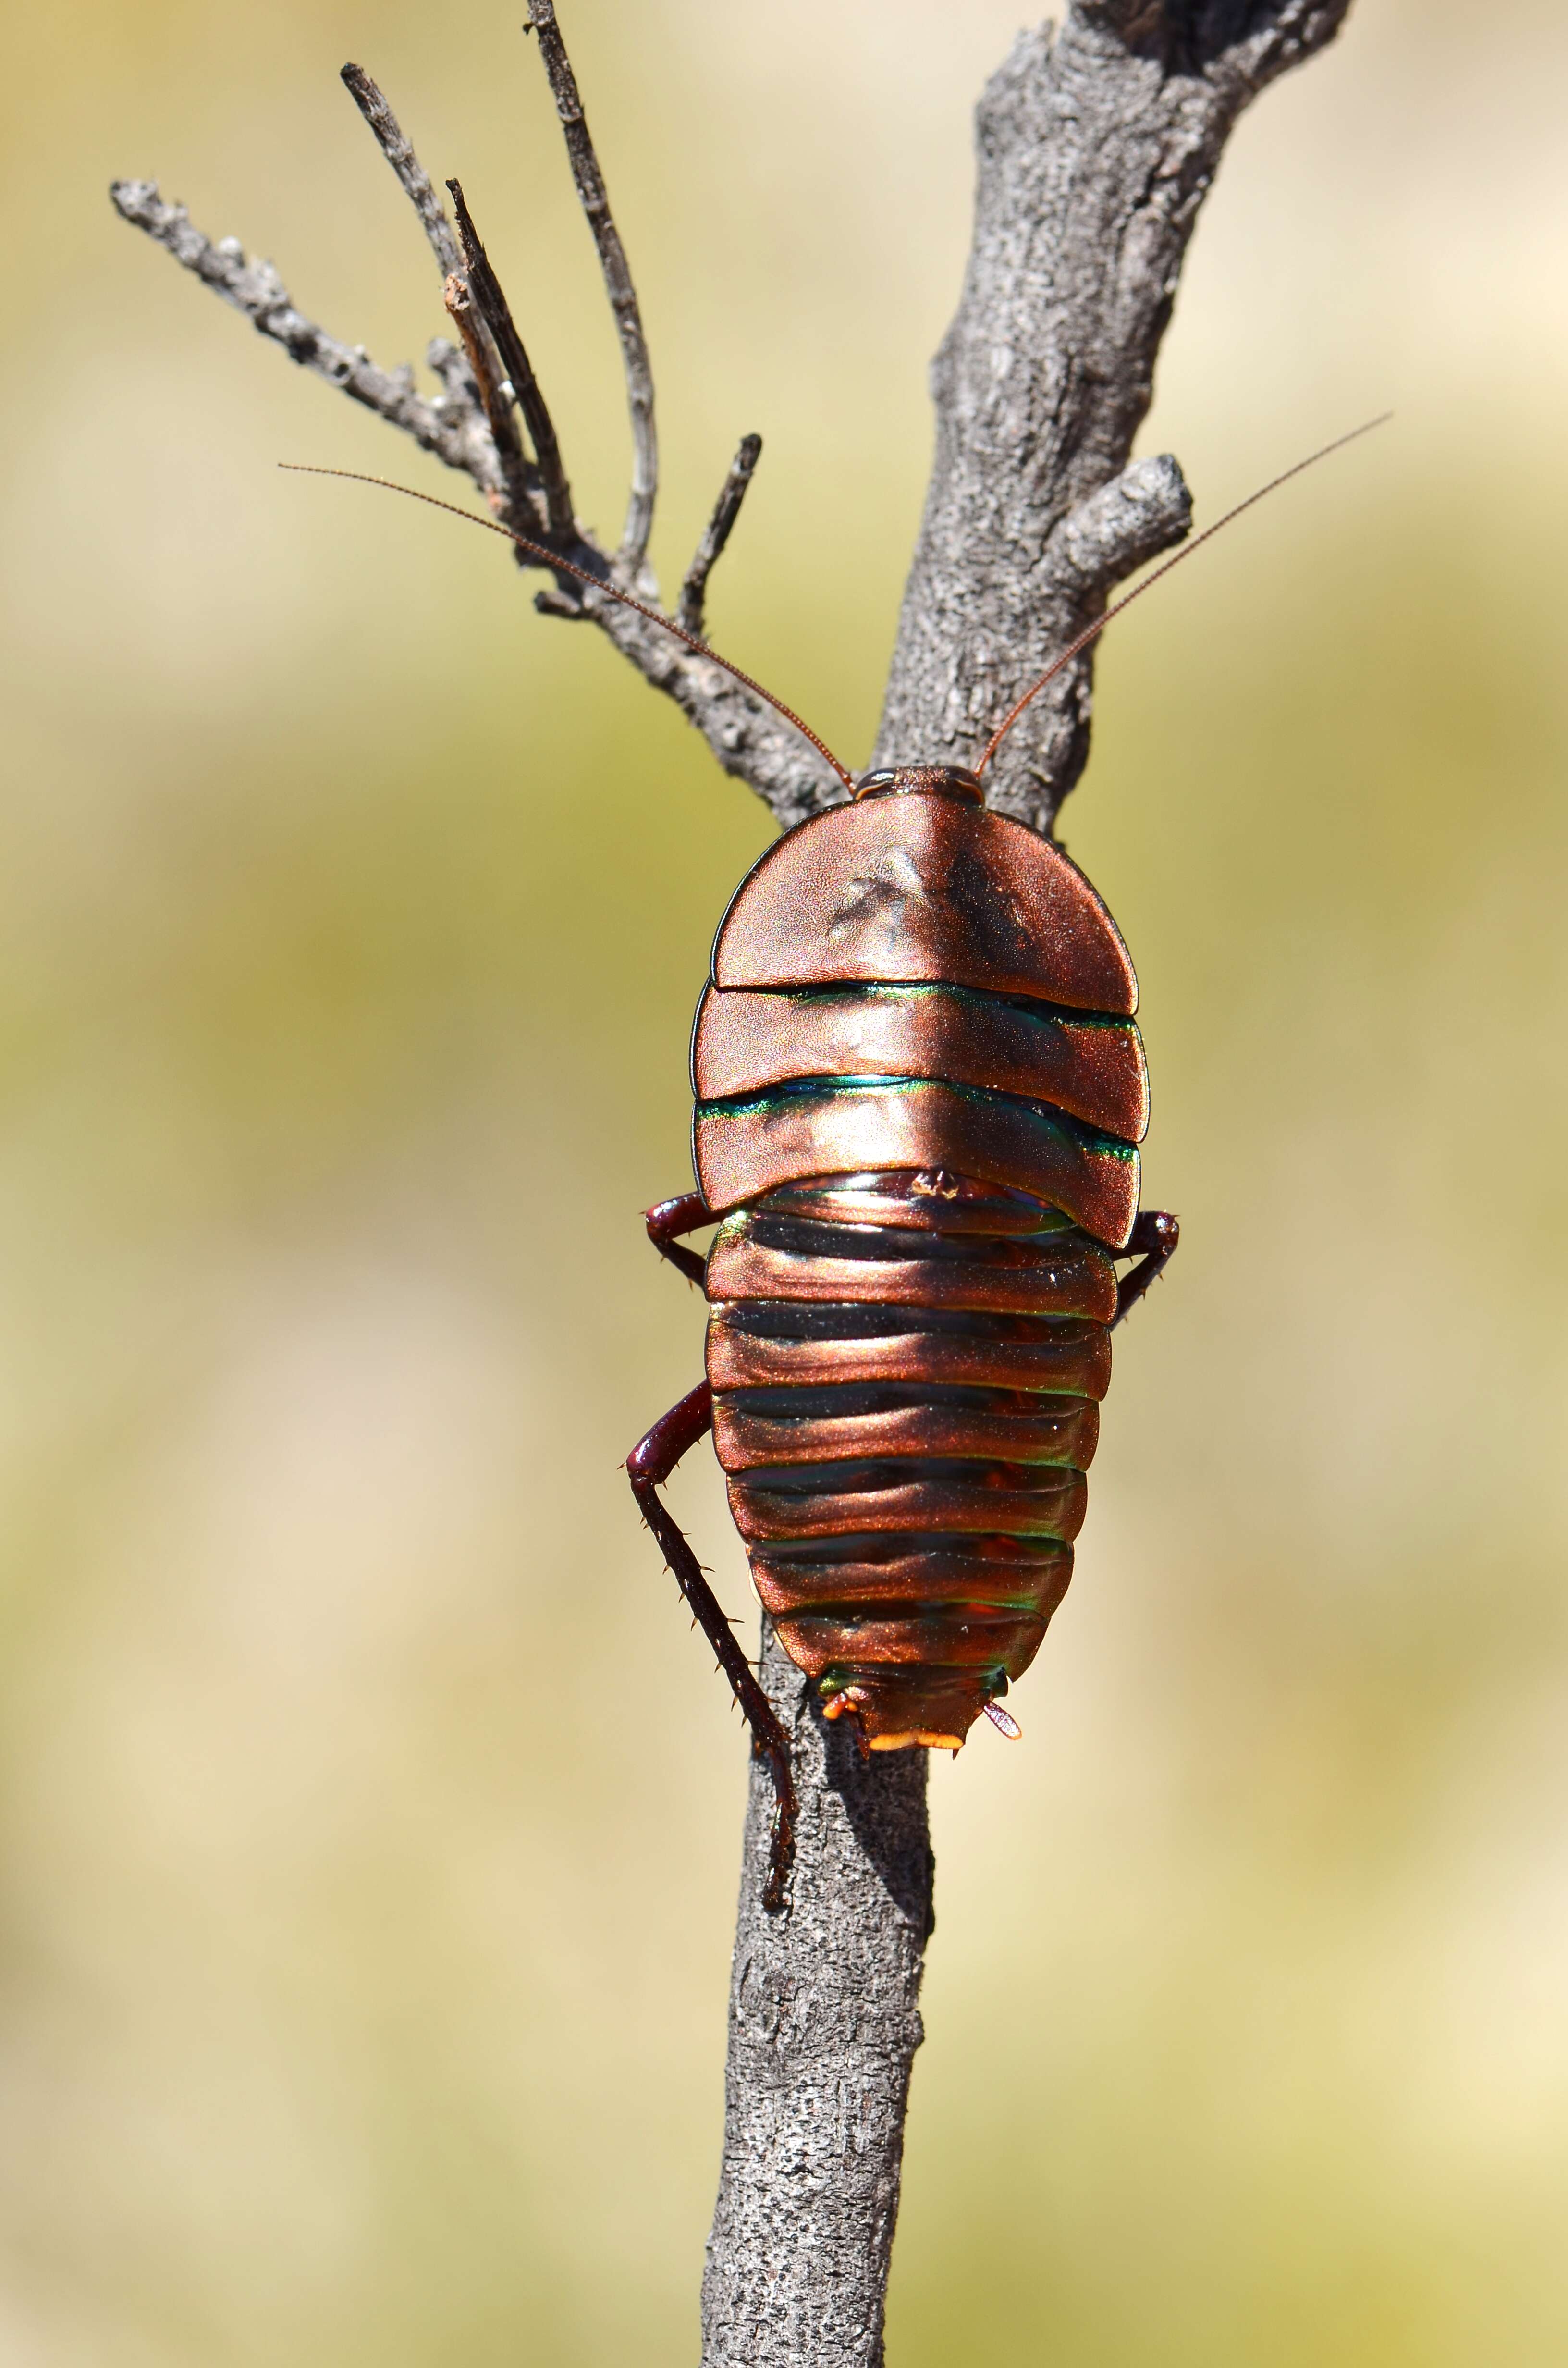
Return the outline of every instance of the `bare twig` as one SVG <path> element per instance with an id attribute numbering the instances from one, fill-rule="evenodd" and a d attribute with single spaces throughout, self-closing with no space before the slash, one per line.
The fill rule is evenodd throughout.
<path id="1" fill-rule="evenodd" d="M 504 293 L 475 228 L 459 180 L 448 181 L 457 217 L 468 281 L 475 302 L 483 314 L 528 427 L 544 495 L 549 537 L 569 549 L 575 541 L 575 522 L 571 492 L 551 416 Z"/>
<path id="2" fill-rule="evenodd" d="M 491 328 L 485 305 L 478 296 L 471 306 L 452 283 L 463 276 L 463 256 L 460 243 L 428 175 L 380 86 L 363 68 L 350 62 L 339 74 L 417 213 L 442 275 L 446 306 L 460 334 L 472 393 L 485 414 L 506 491 L 505 513 L 516 526 L 540 528 L 542 519 L 531 496 L 534 477 L 513 423 L 505 387 L 509 374 Z"/>
<path id="3" fill-rule="evenodd" d="M 350 62 L 342 68 L 340 77 L 350 92 L 419 216 L 443 279 L 460 268 L 461 259 L 458 240 L 428 176 L 378 85 L 361 67 Z"/>
<path id="4" fill-rule="evenodd" d="M 445 306 L 459 333 L 471 373 L 480 395 L 505 487 L 497 506 L 502 516 L 523 530 L 538 533 L 543 518 L 531 495 L 539 476 L 524 451 L 509 395 L 483 320 L 465 274 L 460 269 L 448 276 L 443 290 Z"/>
<path id="5" fill-rule="evenodd" d="M 389 372 L 373 364 L 362 347 L 348 347 L 299 313 L 271 263 L 247 257 L 238 239 L 212 243 L 190 222 L 185 206 L 164 201 L 153 181 L 123 180 L 111 185 L 110 198 L 123 219 L 142 230 L 188 270 L 249 318 L 257 332 L 279 344 L 294 361 L 316 373 L 406 433 L 449 465 L 468 474 L 486 495 L 504 489 L 502 477 L 484 420 L 475 410 L 465 412 L 450 388 L 443 403 L 430 404 L 417 394 L 408 365 Z"/>
<path id="6" fill-rule="evenodd" d="M 619 558 L 630 577 L 635 578 L 647 550 L 657 493 L 658 463 L 653 374 L 637 296 L 584 111 L 575 77 L 557 23 L 553 0 L 531 0 L 529 18 L 523 29 L 538 35 L 541 55 L 562 128 L 576 188 L 597 246 L 620 344 L 630 412 L 633 451 L 631 488 Z"/>
<path id="7" fill-rule="evenodd" d="M 531 496 L 534 476 L 518 436 L 506 386 L 507 372 L 490 327 L 486 307 L 469 289 L 462 249 L 426 172 L 381 88 L 363 68 L 350 62 L 339 73 L 417 214 L 443 276 L 445 306 L 459 330 L 473 390 L 484 413 L 504 487 L 503 513 L 515 526 L 538 529 L 542 520 Z"/>
<path id="8" fill-rule="evenodd" d="M 726 546 L 754 474 L 762 449 L 762 438 L 754 432 L 744 437 L 685 578 L 676 611 L 677 619 L 689 632 L 702 634 L 706 590 L 711 571 Z"/>

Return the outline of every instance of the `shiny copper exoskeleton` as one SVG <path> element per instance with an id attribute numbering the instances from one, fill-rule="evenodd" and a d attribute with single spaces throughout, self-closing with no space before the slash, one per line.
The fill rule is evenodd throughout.
<path id="1" fill-rule="evenodd" d="M 653 1491 L 681 1452 L 710 1426 L 759 1596 L 786 1650 L 815 1686 L 826 1718 L 851 1718 L 867 1750 L 959 1746 L 983 1711 L 1016 1733 L 997 1700 L 1029 1665 L 1068 1584 L 1110 1366 L 1110 1331 L 1175 1249 L 1175 1220 L 1138 1213 L 1139 1156 L 1149 1105 L 1132 964 L 1106 905 L 1058 846 L 983 805 L 979 780 L 960 768 L 909 768 L 867 776 L 854 798 L 788 833 L 742 882 L 720 928 L 693 1036 L 695 1192 L 648 1213 L 654 1242 L 703 1284 L 710 1303 L 706 1381 L 644 1440 L 628 1463 L 634 1487 L 693 1604 L 694 1559 Z M 792 1805 L 784 1738 L 729 1631 L 704 1621 L 767 1755 L 786 1754 L 773 1895 L 780 1890 Z M 705 1261 L 675 1238 L 717 1219 L 720 1229 Z M 1140 1259 L 1119 1284 L 1114 1259 Z"/>

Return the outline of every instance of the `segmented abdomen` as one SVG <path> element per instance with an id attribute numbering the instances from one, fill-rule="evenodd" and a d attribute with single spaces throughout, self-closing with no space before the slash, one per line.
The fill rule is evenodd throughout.
<path id="1" fill-rule="evenodd" d="M 1117 1284 L 1111 1255 L 1131 1235 L 1148 1097 L 1131 963 L 1104 905 L 1057 848 L 1002 817 L 934 793 L 867 799 L 791 832 L 743 884 L 721 930 L 694 1039 L 695 1164 L 705 1198 L 724 1219 L 706 1266 L 715 1443 L 758 1591 L 790 1655 L 821 1689 L 829 1716 L 852 1711 L 873 1748 L 960 1743 L 976 1715 L 1029 1664 L 1069 1581 L 1109 1366 Z"/>
<path id="2" fill-rule="evenodd" d="M 1016 1192 L 906 1174 L 783 1188 L 725 1221 L 709 1259 L 709 1365 L 717 1449 L 758 1591 L 790 1656 L 822 1687 L 830 1713 L 854 1708 L 873 1747 L 960 1742 L 982 1707 L 1029 1665 L 1069 1579 L 1109 1365 L 1116 1276 L 1106 1252 L 1054 1212 Z"/>

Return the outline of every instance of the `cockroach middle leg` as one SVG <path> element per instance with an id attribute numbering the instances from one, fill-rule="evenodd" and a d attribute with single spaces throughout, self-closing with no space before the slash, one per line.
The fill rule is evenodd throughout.
<path id="1" fill-rule="evenodd" d="M 1153 1283 L 1176 1252 L 1179 1239 L 1178 1219 L 1166 1212 L 1152 1211 L 1140 1214 L 1135 1221 L 1124 1255 L 1138 1256 L 1140 1260 L 1119 1282 L 1116 1311 L 1109 1328 L 1115 1328 Z"/>
<path id="2" fill-rule="evenodd" d="M 650 1241 L 665 1258 L 678 1268 L 690 1280 L 701 1284 L 705 1281 L 706 1260 L 700 1254 L 679 1246 L 677 1237 L 717 1221 L 700 1192 L 692 1191 L 657 1204 L 644 1212 L 644 1222 Z"/>
<path id="3" fill-rule="evenodd" d="M 656 1494 L 688 1449 L 709 1431 L 712 1419 L 711 1393 L 705 1380 L 660 1419 L 632 1451 L 625 1464 L 632 1492 L 695 1618 L 711 1645 L 751 1730 L 754 1753 L 767 1762 L 775 1793 L 768 1876 L 762 1905 L 770 1913 L 781 1908 L 792 1856 L 797 1806 L 789 1739 L 735 1637 L 687 1539 Z M 692 1224 L 705 1222 L 706 1209 Z"/>

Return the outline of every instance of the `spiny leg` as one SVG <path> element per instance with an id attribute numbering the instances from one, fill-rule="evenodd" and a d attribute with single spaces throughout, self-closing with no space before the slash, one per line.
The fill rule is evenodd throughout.
<path id="1" fill-rule="evenodd" d="M 792 1778 L 790 1742 L 749 1663 L 743 1653 L 691 1548 L 656 1493 L 683 1456 L 711 1427 L 712 1410 L 710 1388 L 705 1380 L 660 1419 L 632 1451 L 625 1464 L 632 1492 L 691 1611 L 713 1649 L 751 1730 L 754 1753 L 767 1761 L 775 1793 L 769 1872 L 762 1905 L 770 1913 L 780 1909 L 792 1857 L 797 1803 Z"/>
<path id="2" fill-rule="evenodd" d="M 678 1246 L 676 1237 L 716 1221 L 700 1192 L 692 1191 L 657 1204 L 644 1212 L 644 1221 L 649 1238 L 660 1254 L 699 1285 L 705 1281 L 706 1260 L 700 1254 Z"/>
<path id="3" fill-rule="evenodd" d="M 1119 1281 L 1117 1309 L 1109 1328 L 1115 1328 L 1149 1289 L 1174 1255 L 1179 1242 L 1179 1221 L 1168 1212 L 1154 1211 L 1140 1214 L 1136 1219 L 1124 1255 L 1139 1256 L 1140 1261 Z"/>

